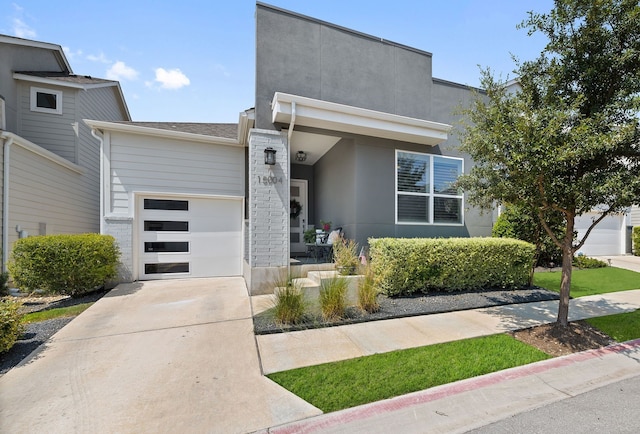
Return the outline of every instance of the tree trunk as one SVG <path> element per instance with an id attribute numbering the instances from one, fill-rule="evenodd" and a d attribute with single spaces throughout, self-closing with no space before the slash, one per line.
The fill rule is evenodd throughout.
<path id="1" fill-rule="evenodd" d="M 562 245 L 562 270 L 559 305 L 558 310 L 557 323 L 564 327 L 568 327 L 568 317 L 570 294 L 572 272 L 573 250 L 573 233 L 575 221 L 575 216 L 571 215 L 566 217 L 566 230 Z"/>

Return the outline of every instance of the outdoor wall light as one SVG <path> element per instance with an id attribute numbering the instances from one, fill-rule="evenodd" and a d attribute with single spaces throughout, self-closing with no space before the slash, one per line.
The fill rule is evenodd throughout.
<path id="1" fill-rule="evenodd" d="M 298 151 L 295 156 L 295 160 L 299 162 L 302 162 L 306 161 L 307 157 L 307 154 L 303 151 Z"/>
<path id="2" fill-rule="evenodd" d="M 265 165 L 275 165 L 276 163 L 276 150 L 270 147 L 267 147 L 264 151 L 265 156 L 264 159 Z"/>

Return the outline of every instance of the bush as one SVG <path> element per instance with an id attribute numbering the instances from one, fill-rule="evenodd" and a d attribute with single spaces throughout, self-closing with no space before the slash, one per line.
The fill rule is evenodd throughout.
<path id="1" fill-rule="evenodd" d="M 18 311 L 22 303 L 10 300 L 0 300 L 0 353 L 3 353 L 11 348 L 23 332 L 23 326 L 21 321 L 23 315 Z"/>
<path id="2" fill-rule="evenodd" d="M 300 287 L 296 284 L 292 275 L 282 276 L 274 282 L 275 290 L 274 292 L 275 296 L 274 317 L 276 322 L 282 324 L 296 324 L 302 321 L 305 313 L 305 306 L 303 294 Z"/>
<path id="3" fill-rule="evenodd" d="M 1 273 L 0 274 L 0 296 L 9 295 L 10 292 L 7 283 L 9 279 L 9 276 L 8 272 L 3 272 Z"/>
<path id="4" fill-rule="evenodd" d="M 14 245 L 8 267 L 15 284 L 22 290 L 30 291 L 41 289 L 48 292 L 76 296 L 95 290 L 117 275 L 117 267 L 120 253 L 113 237 L 107 235 L 91 234 L 77 234 L 73 235 L 55 235 L 37 236 L 20 239 Z"/>
<path id="5" fill-rule="evenodd" d="M 333 245 L 333 255 L 336 268 L 341 275 L 347 275 L 354 274 L 359 264 L 358 253 L 358 244 L 353 240 L 340 240 Z"/>
<path id="6" fill-rule="evenodd" d="M 609 266 L 606 262 L 599 260 L 595 258 L 591 258 L 583 255 L 578 255 L 573 258 L 573 266 L 577 267 L 581 269 L 603 268 Z"/>
<path id="7" fill-rule="evenodd" d="M 360 270 L 363 277 L 358 287 L 358 305 L 363 312 L 374 313 L 380 310 L 380 306 L 377 299 L 378 291 L 375 282 L 375 277 L 372 269 L 369 265 Z"/>
<path id="8" fill-rule="evenodd" d="M 407 295 L 420 292 L 425 293 L 439 291 L 447 292 L 496 288 L 513 289 L 527 286 L 534 261 L 535 247 L 531 244 L 520 240 L 496 238 L 401 239 L 387 238 L 369 239 L 371 263 L 378 288 L 388 296 Z"/>
<path id="9" fill-rule="evenodd" d="M 536 248 L 536 265 L 543 266 L 548 266 L 553 263 L 559 265 L 562 261 L 562 251 L 552 240 L 544 229 L 537 216 L 523 207 L 515 205 L 507 205 L 496 221 L 491 232 L 493 237 L 508 238 L 513 238 L 525 241 L 533 244 Z M 563 216 L 559 214 L 549 219 L 548 224 L 559 239 L 562 239 L 566 227 Z"/>
<path id="10" fill-rule="evenodd" d="M 634 253 L 635 256 L 640 256 L 640 226 L 635 226 L 634 228 L 633 226 L 632 237 Z"/>
<path id="11" fill-rule="evenodd" d="M 320 304 L 323 318 L 328 321 L 340 319 L 344 316 L 346 308 L 346 295 L 348 288 L 348 282 L 346 278 L 338 276 L 335 276 L 328 280 L 322 280 L 320 291 Z"/>

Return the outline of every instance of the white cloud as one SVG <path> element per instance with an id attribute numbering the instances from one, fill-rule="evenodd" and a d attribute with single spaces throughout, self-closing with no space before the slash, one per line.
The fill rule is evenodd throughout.
<path id="1" fill-rule="evenodd" d="M 13 29 L 14 35 L 21 38 L 25 38 L 32 39 L 36 37 L 37 35 L 36 31 L 28 25 L 20 18 L 13 18 Z"/>
<path id="2" fill-rule="evenodd" d="M 179 89 L 190 84 L 189 78 L 178 69 L 166 70 L 163 68 L 157 68 L 155 71 L 156 76 L 155 81 L 160 83 L 160 87 L 166 89 Z"/>
<path id="3" fill-rule="evenodd" d="M 106 73 L 106 77 L 111 80 L 123 80 L 121 79 L 130 80 L 134 80 L 138 77 L 138 72 L 134 69 L 128 66 L 122 61 L 117 61 L 108 69 Z"/>
<path id="4" fill-rule="evenodd" d="M 87 59 L 94 62 L 104 63 L 107 64 L 112 62 L 106 57 L 104 53 L 101 52 L 99 55 L 90 54 L 86 56 Z"/>
<path id="5" fill-rule="evenodd" d="M 79 49 L 74 52 L 70 47 L 66 46 L 62 46 L 62 48 L 66 56 L 69 60 L 73 60 L 78 57 L 82 56 L 83 53 L 81 49 Z"/>

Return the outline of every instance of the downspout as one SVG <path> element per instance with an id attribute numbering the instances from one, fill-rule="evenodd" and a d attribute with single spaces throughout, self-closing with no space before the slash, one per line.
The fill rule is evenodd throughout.
<path id="1" fill-rule="evenodd" d="M 99 222 L 100 234 L 104 234 L 104 173 L 104 142 L 102 137 L 95 132 L 98 131 L 94 128 L 91 128 L 91 135 L 99 141 L 100 145 L 100 155 L 99 162 L 100 168 L 99 173 L 100 181 L 99 202 L 100 200 L 99 209 Z"/>
<path id="2" fill-rule="evenodd" d="M 3 202 L 2 219 L 3 217 L 2 226 L 2 271 L 7 272 L 7 262 L 9 247 L 9 242 L 8 238 L 9 230 L 8 228 L 9 224 L 9 180 L 10 158 L 10 148 L 13 143 L 13 137 L 7 137 L 3 132 L 1 137 L 5 140 L 4 144 L 3 161 Z"/>
<path id="3" fill-rule="evenodd" d="M 290 197 L 291 185 L 290 187 L 291 175 L 291 142 L 292 134 L 294 129 L 296 117 L 296 105 L 295 101 L 292 101 L 291 106 L 291 118 L 289 126 L 287 135 L 288 139 L 288 177 L 287 175 L 288 183 L 288 192 Z M 287 273 L 289 277 L 291 274 L 291 262 L 289 258 L 291 257 L 290 242 L 286 244 L 288 244 Z M 289 218 L 287 228 L 287 233 L 290 234 L 290 220 Z M 287 237 L 291 237 L 288 234 Z"/>

